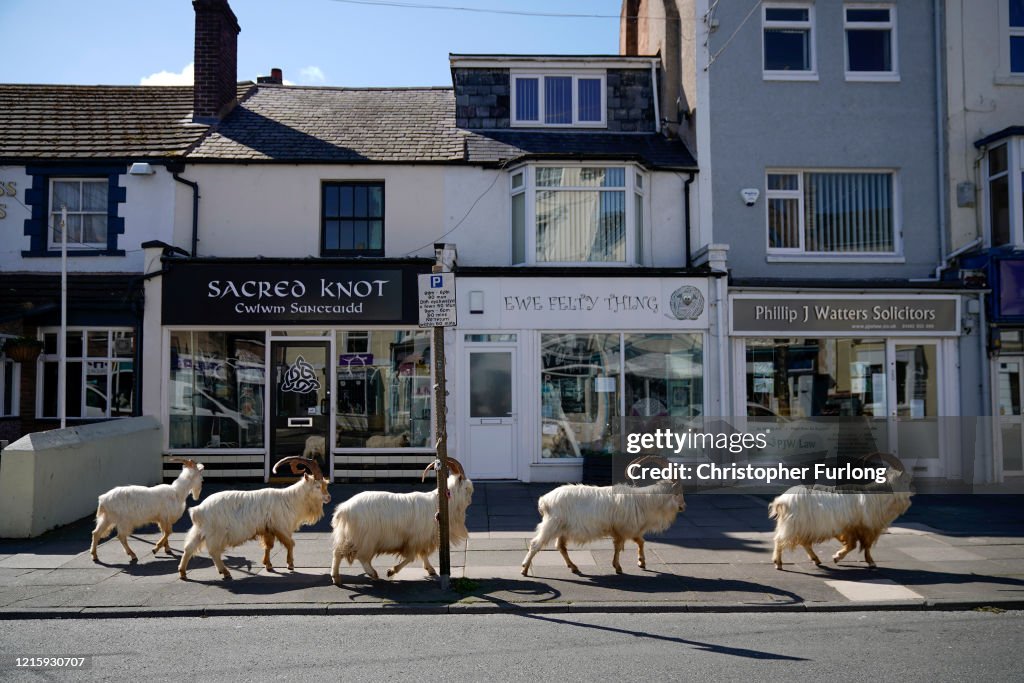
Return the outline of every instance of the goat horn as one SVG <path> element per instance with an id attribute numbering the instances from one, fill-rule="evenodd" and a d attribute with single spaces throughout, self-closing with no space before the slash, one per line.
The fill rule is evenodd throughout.
<path id="1" fill-rule="evenodd" d="M 170 462 L 181 463 L 184 467 L 195 468 L 197 464 L 194 460 L 185 458 L 179 458 L 175 457 L 170 459 Z"/>
<path id="2" fill-rule="evenodd" d="M 465 471 L 462 465 L 455 458 L 447 457 L 450 472 L 462 478 L 465 478 Z M 433 469 L 435 469 L 440 460 L 435 459 L 425 468 L 421 476 L 421 481 L 425 481 L 427 472 Z"/>
<path id="3" fill-rule="evenodd" d="M 435 460 L 428 464 L 421 475 L 421 482 L 425 482 L 426 475 L 430 470 L 434 469 L 438 461 Z"/>
<path id="4" fill-rule="evenodd" d="M 878 452 L 871 455 L 890 465 L 895 469 L 902 473 L 906 472 L 905 466 L 900 459 L 894 455 L 889 453 Z"/>
<path id="5" fill-rule="evenodd" d="M 314 477 L 314 479 L 319 480 L 323 479 L 323 474 L 316 460 L 299 456 L 292 456 L 283 458 L 276 463 L 271 471 L 276 474 L 281 465 L 287 463 L 290 467 L 293 474 L 300 474 L 306 471 L 310 472 Z"/>

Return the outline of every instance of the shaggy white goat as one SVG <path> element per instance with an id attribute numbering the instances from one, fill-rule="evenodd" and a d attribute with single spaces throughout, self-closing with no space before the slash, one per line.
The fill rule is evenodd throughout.
<path id="1" fill-rule="evenodd" d="M 155 555 L 162 546 L 167 554 L 171 554 L 168 539 L 174 523 L 180 518 L 186 508 L 186 500 L 190 492 L 195 500 L 199 499 L 203 482 L 202 472 L 205 466 L 190 459 L 173 459 L 183 464 L 182 471 L 172 484 L 161 484 L 151 487 L 135 485 L 117 487 L 101 495 L 98 499 L 95 528 L 92 534 L 91 554 L 93 562 L 98 562 L 97 545 L 116 526 L 118 539 L 133 564 L 138 558 L 128 545 L 127 538 L 136 528 L 152 523 L 157 523 L 163 535 L 151 550 Z"/>
<path id="2" fill-rule="evenodd" d="M 813 549 L 813 545 L 836 537 L 844 546 L 831 557 L 836 564 L 860 544 L 865 560 L 871 568 L 876 566 L 870 552 L 871 548 L 892 522 L 909 508 L 912 492 L 909 486 L 910 478 L 901 462 L 891 454 L 876 453 L 866 458 L 877 457 L 889 464 L 885 483 L 860 486 L 842 486 L 832 490 L 826 490 L 797 486 L 776 497 L 769 506 L 769 517 L 777 520 L 772 561 L 777 569 L 782 570 L 782 551 L 801 545 L 815 564 L 820 566 L 821 562 Z"/>
<path id="3" fill-rule="evenodd" d="M 391 435 L 376 435 L 368 437 L 365 444 L 365 448 L 387 448 L 406 447 L 410 445 L 410 432 L 402 432 L 402 433 Z"/>
<path id="4" fill-rule="evenodd" d="M 294 569 L 292 533 L 305 524 L 314 524 L 323 517 L 323 506 L 331 501 L 321 470 L 315 460 L 294 456 L 281 459 L 274 467 L 274 473 L 284 463 L 290 464 L 293 473 L 303 475 L 298 481 L 284 489 L 265 488 L 253 491 L 224 491 L 212 494 L 203 503 L 190 509 L 193 526 L 188 533 L 179 567 L 180 578 L 185 580 L 187 566 L 192 556 L 205 545 L 216 567 L 226 581 L 232 578 L 220 557 L 224 549 L 240 545 L 249 540 L 259 539 L 264 550 L 263 563 L 268 571 L 273 570 L 270 560 L 270 551 L 273 547 L 275 537 L 286 547 L 288 569 Z"/>
<path id="5" fill-rule="evenodd" d="M 323 468 L 326 467 L 326 438 L 323 436 L 313 435 L 306 438 L 303 454 L 303 457 L 316 460 Z"/>
<path id="6" fill-rule="evenodd" d="M 538 502 L 538 509 L 542 517 L 522 565 L 522 575 L 528 575 L 534 556 L 553 539 L 557 539 L 556 545 L 570 571 L 579 575 L 580 570 L 570 559 L 567 550 L 567 542 L 581 544 L 605 537 L 612 537 L 614 545 L 613 567 L 618 574 L 622 573 L 619 557 L 627 539 L 633 540 L 638 546 L 638 566 L 645 569 L 644 533 L 663 531 L 672 525 L 678 513 L 686 509 L 681 485 L 678 481 L 662 480 L 655 484 L 641 487 L 625 484 L 603 487 L 566 483 L 541 497 Z M 638 464 L 650 460 L 662 466 L 668 462 L 663 459 L 649 456 L 633 461 Z"/>
<path id="7" fill-rule="evenodd" d="M 439 546 L 439 530 L 436 515 L 438 508 L 437 490 L 426 492 L 395 493 L 379 491 L 364 491 L 337 506 L 332 519 L 333 558 L 331 572 L 332 581 L 336 586 L 341 584 L 339 571 L 340 561 L 344 558 L 349 564 L 358 559 L 369 578 L 376 579 L 380 578 L 370 562 L 374 557 L 387 554 L 401 556 L 401 561 L 386 572 L 390 578 L 417 557 L 421 559 L 425 570 L 433 577 L 436 573 L 428 558 Z M 449 493 L 449 539 L 452 544 L 461 544 L 468 536 L 465 521 L 466 510 L 472 502 L 473 482 L 465 477 L 464 468 L 454 459 L 448 458 L 452 471 L 447 482 Z M 436 461 L 425 469 L 423 475 L 436 465 Z"/>

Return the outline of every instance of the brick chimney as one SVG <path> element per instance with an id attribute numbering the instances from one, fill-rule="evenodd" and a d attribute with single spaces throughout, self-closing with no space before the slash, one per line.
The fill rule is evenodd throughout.
<path id="1" fill-rule="evenodd" d="M 257 76 L 257 84 L 275 84 L 279 85 L 283 84 L 283 71 L 279 68 L 272 68 L 270 76 Z"/>
<path id="2" fill-rule="evenodd" d="M 218 122 L 236 101 L 237 93 L 237 36 L 240 31 L 237 19 L 226 0 L 193 0 L 195 16 L 194 93 L 193 122 L 210 124 Z"/>

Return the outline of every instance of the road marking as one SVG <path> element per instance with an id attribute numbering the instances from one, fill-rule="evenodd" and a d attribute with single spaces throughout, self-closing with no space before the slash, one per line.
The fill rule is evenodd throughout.
<path id="1" fill-rule="evenodd" d="M 971 551 L 955 547 L 950 546 L 948 547 L 919 547 L 901 548 L 900 551 L 906 554 L 917 560 L 925 562 L 948 561 L 983 561 L 985 558 Z"/>
<path id="2" fill-rule="evenodd" d="M 923 596 L 904 586 L 887 579 L 873 579 L 862 581 L 828 580 L 824 582 L 851 601 L 858 602 L 872 602 L 910 600 L 924 600 Z"/>

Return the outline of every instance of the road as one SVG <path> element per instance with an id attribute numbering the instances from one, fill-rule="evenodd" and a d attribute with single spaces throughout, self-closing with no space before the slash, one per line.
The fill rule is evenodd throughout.
<path id="1" fill-rule="evenodd" d="M 1009 681 L 1024 680 L 1024 660 L 1020 656 L 1020 634 L 1024 628 L 1024 612 L 842 612 L 838 613 L 712 614 L 561 614 L 309 616 L 0 621 L 0 680 L 318 680 L 575 680 L 825 680 L 936 681 L 962 679 Z M 14 668 L 11 655 L 92 655 L 91 668 L 85 671 L 40 672 Z"/>

